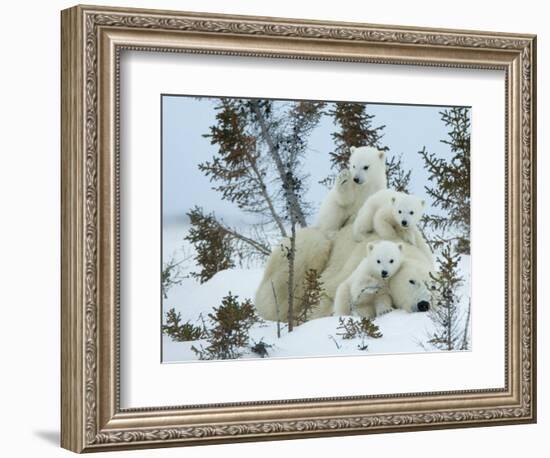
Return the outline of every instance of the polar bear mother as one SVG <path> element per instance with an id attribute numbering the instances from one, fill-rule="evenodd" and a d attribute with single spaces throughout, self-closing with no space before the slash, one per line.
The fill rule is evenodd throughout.
<path id="1" fill-rule="evenodd" d="M 411 312 L 425 312 L 430 308 L 431 296 L 429 285 L 434 268 L 433 264 L 418 247 L 404 242 L 398 238 L 391 240 L 402 245 L 402 259 L 400 269 L 389 279 L 389 293 L 393 307 Z M 319 305 L 315 310 L 312 318 L 332 315 L 334 300 L 338 287 L 349 278 L 357 267 L 365 258 L 365 243 L 370 243 L 382 240 L 376 233 L 369 234 L 363 242 L 356 242 L 353 237 L 351 224 L 348 224 L 336 234 L 330 256 L 321 275 L 320 280 L 323 285 L 324 293 Z M 369 318 L 374 318 L 376 314 L 370 314 Z"/>
<path id="2" fill-rule="evenodd" d="M 319 273 L 325 270 L 331 254 L 332 240 L 343 226 L 352 222 L 361 207 L 369 196 L 386 187 L 385 153 L 373 147 L 351 147 L 348 168 L 341 172 L 337 178 L 334 186 L 328 194 L 321 206 L 317 223 L 315 227 L 300 229 L 296 234 L 296 244 L 294 278 L 294 297 L 302 297 L 304 280 L 307 270 L 314 269 Z M 288 311 L 288 262 L 286 254 L 289 242 L 285 239 L 273 249 L 266 263 L 263 278 L 255 296 L 255 306 L 261 316 L 269 320 L 284 319 Z"/>

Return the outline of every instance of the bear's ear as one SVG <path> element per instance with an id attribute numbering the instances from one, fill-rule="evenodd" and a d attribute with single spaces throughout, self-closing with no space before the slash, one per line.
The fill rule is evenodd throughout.
<path id="1" fill-rule="evenodd" d="M 372 243 L 368 243 L 367 246 L 367 253 L 368 253 L 372 252 L 374 248 L 374 244 Z"/>
<path id="2" fill-rule="evenodd" d="M 384 151 L 379 151 L 378 155 L 379 159 L 384 159 Z"/>
<path id="3" fill-rule="evenodd" d="M 350 154 L 353 154 L 356 149 L 356 147 L 354 146 L 352 146 L 349 148 Z"/>
<path id="4" fill-rule="evenodd" d="M 424 207 L 425 207 L 425 200 L 421 200 L 421 206 Z"/>

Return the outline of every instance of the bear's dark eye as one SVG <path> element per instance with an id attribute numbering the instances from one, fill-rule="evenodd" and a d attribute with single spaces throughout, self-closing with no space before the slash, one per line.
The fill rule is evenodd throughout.
<path id="1" fill-rule="evenodd" d="M 415 213 L 412 211 L 410 211 L 410 215 L 413 215 Z"/>
<path id="2" fill-rule="evenodd" d="M 412 279 L 410 279 L 409 282 L 410 284 L 414 285 L 417 283 Z"/>
<path id="3" fill-rule="evenodd" d="M 357 167 L 354 165 L 351 167 L 354 169 Z"/>
<path id="4" fill-rule="evenodd" d="M 436 286 L 434 285 L 432 285 L 431 288 L 432 290 L 436 290 Z"/>
<path id="5" fill-rule="evenodd" d="M 382 262 L 379 260 L 377 260 L 377 263 L 380 264 Z"/>
<path id="6" fill-rule="evenodd" d="M 402 211 L 400 210 L 397 212 L 400 214 L 402 214 Z"/>
<path id="7" fill-rule="evenodd" d="M 392 258 L 390 261 L 391 265 L 394 261 Z"/>
<path id="8" fill-rule="evenodd" d="M 364 166 L 363 168 L 364 170 L 368 170 L 369 166 Z"/>

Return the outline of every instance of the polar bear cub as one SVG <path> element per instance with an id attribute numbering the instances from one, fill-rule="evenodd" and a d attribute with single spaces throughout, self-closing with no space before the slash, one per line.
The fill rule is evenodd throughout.
<path id="1" fill-rule="evenodd" d="M 316 227 L 326 234 L 337 231 L 355 216 L 368 197 L 378 191 L 386 188 L 386 172 L 384 152 L 372 147 L 351 147 L 348 168 L 342 171 L 337 177 L 334 185 L 323 202 L 320 209 Z"/>
<path id="2" fill-rule="evenodd" d="M 349 315 L 354 311 L 361 316 L 372 318 L 392 310 L 392 303 L 388 288 L 388 280 L 399 270 L 402 260 L 402 245 L 389 241 L 381 241 L 367 244 L 367 255 L 352 273 L 336 290 L 334 306 L 334 314 L 338 316 Z"/>
<path id="3" fill-rule="evenodd" d="M 425 201 L 415 196 L 389 189 L 385 189 L 377 192 L 370 197 L 360 209 L 353 225 L 353 237 L 355 241 L 360 241 L 373 231 L 382 239 L 393 239 L 398 238 L 419 248 L 429 262 L 433 264 L 433 253 L 417 226 L 418 222 L 424 213 Z"/>
<path id="4" fill-rule="evenodd" d="M 377 192 L 370 197 L 361 208 L 355 221 L 353 227 L 353 236 L 356 241 L 360 241 L 364 239 L 367 234 L 374 231 L 383 239 L 390 239 L 398 237 L 409 243 L 416 245 L 417 239 L 420 235 L 417 224 L 423 213 L 425 202 L 415 196 L 389 189 L 385 189 Z"/>

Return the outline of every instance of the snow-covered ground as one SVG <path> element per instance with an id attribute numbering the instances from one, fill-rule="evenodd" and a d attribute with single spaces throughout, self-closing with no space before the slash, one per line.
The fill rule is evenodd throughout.
<path id="1" fill-rule="evenodd" d="M 376 338 L 345 340 L 338 336 L 338 317 L 329 317 L 313 320 L 296 327 L 293 332 L 288 333 L 286 327 L 282 328 L 281 337 L 277 339 L 277 327 L 275 322 L 268 321 L 256 324 L 250 329 L 251 345 L 262 340 L 273 347 L 267 349 L 269 358 L 326 356 L 370 354 L 426 352 L 435 350 L 426 344 L 434 326 L 427 313 L 408 313 L 401 310 L 395 310 L 374 320 L 384 337 Z M 247 268 L 235 268 L 219 272 L 203 285 L 193 278 L 188 278 L 168 291 L 168 297 L 163 302 L 164 315 L 171 307 L 181 314 L 182 322 L 190 321 L 195 324 L 201 324 L 201 317 L 206 318 L 213 308 L 219 306 L 223 297 L 230 293 L 239 297 L 239 301 L 253 298 L 262 276 L 263 268 L 260 266 Z M 179 362 L 194 361 L 199 359 L 190 347 L 208 346 L 206 341 L 176 342 L 169 337 L 163 334 L 163 362 Z M 460 263 L 460 273 L 465 280 L 460 292 L 463 298 L 461 305 L 464 316 L 466 311 L 470 294 L 470 256 L 463 256 Z M 245 351 L 242 358 L 258 358 L 256 354 Z M 170 246 L 175 247 L 177 238 L 169 234 Z M 165 244 L 168 253 L 178 256 L 182 252 L 170 251 Z M 368 346 L 366 350 L 358 349 L 365 344 Z M 186 247 L 185 252 L 189 253 L 190 248 Z"/>

